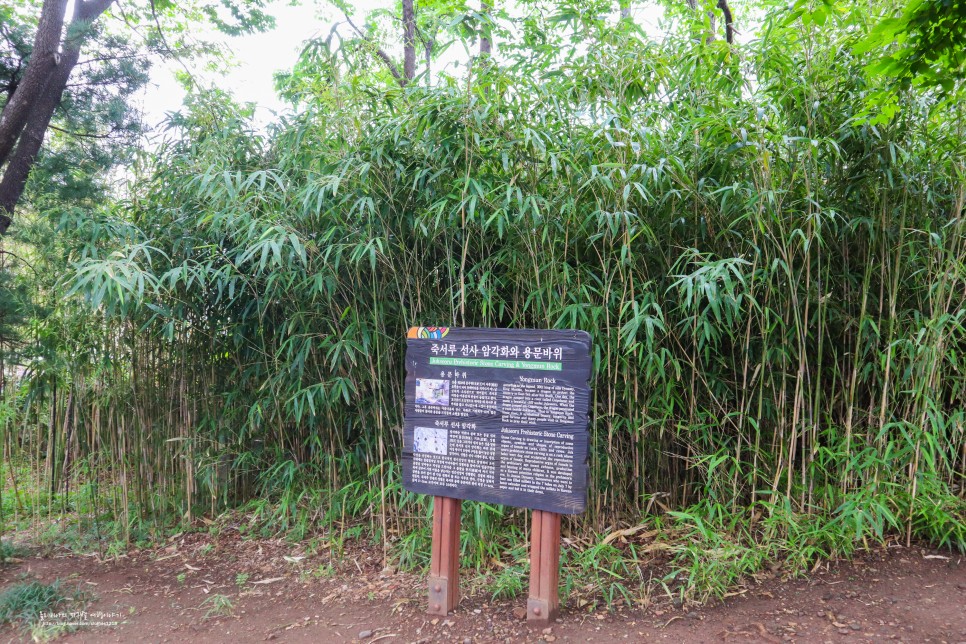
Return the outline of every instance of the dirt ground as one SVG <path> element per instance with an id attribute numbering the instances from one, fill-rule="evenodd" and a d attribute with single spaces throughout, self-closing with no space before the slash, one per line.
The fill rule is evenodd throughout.
<path id="1" fill-rule="evenodd" d="M 420 576 L 381 569 L 378 552 L 359 549 L 345 553 L 340 571 L 334 573 L 327 555 L 304 556 L 295 545 L 281 541 L 189 534 L 172 541 L 166 548 L 132 553 L 112 561 L 64 553 L 24 558 L 0 568 L 0 589 L 28 575 L 44 581 L 62 580 L 89 590 L 95 598 L 87 607 L 87 621 L 120 622 L 117 626 L 89 625 L 60 639 L 67 642 L 376 642 L 599 642 L 663 640 L 681 642 L 759 641 L 856 642 L 966 642 L 966 558 L 951 552 L 893 546 L 865 555 L 854 561 L 822 566 L 805 579 L 772 578 L 743 587 L 722 602 L 695 608 L 677 605 L 665 596 L 652 596 L 646 606 L 623 606 L 614 612 L 569 606 L 550 628 L 530 628 L 522 618 L 526 597 L 494 602 L 485 587 L 468 588 L 458 609 L 444 620 L 425 615 L 425 582 Z M 0 631 L 0 642 L 27 640 L 27 636 L 8 627 Z"/>

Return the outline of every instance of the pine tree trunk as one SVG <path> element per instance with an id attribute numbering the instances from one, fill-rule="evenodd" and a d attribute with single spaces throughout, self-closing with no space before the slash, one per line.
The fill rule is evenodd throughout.
<path id="1" fill-rule="evenodd" d="M 65 49 L 61 59 L 43 92 L 33 104 L 26 124 L 21 133 L 15 149 L 10 158 L 0 184 L 0 212 L 10 218 L 24 190 L 30 172 L 42 145 L 47 128 L 58 105 L 71 72 L 79 57 L 79 46 L 74 49 Z M 4 233 L 7 226 L 0 220 L 0 234 Z"/>
<path id="2" fill-rule="evenodd" d="M 74 7 L 73 18 L 68 29 L 69 37 L 64 43 L 42 89 L 27 106 L 28 110 L 25 122 L 15 140 L 16 146 L 9 157 L 0 185 L 0 235 L 4 235 L 12 221 L 12 215 L 26 185 L 27 179 L 41 148 L 45 134 L 73 70 L 78 61 L 81 48 L 91 25 L 115 0 L 88 0 L 84 2 L 77 0 Z M 13 96 L 20 95 L 21 85 Z M 28 66 L 29 73 L 33 60 Z"/>
<path id="3" fill-rule="evenodd" d="M 6 162 L 32 111 L 33 104 L 43 92 L 58 62 L 58 49 L 63 29 L 67 0 L 46 0 L 44 1 L 32 52 L 22 79 L 0 114 L 0 167 Z"/>

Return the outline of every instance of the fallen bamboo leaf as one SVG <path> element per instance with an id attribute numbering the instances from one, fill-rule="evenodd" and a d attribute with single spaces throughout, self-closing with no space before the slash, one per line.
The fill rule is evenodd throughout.
<path id="1" fill-rule="evenodd" d="M 640 525 L 636 527 L 613 531 L 602 541 L 602 545 L 606 545 L 619 538 L 628 537 L 634 535 L 646 527 L 645 525 Z M 652 530 L 641 535 L 640 538 L 648 538 L 657 535 L 657 530 Z"/>

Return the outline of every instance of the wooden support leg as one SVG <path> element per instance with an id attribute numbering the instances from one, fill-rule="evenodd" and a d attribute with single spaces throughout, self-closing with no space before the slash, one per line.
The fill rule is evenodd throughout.
<path id="1" fill-rule="evenodd" d="M 461 500 L 453 498 L 436 496 L 433 502 L 433 524 L 431 566 L 429 580 L 429 614 L 445 615 L 454 609 L 459 602 L 459 583 L 458 578 L 459 568 Z"/>
<path id="2" fill-rule="evenodd" d="M 535 510 L 532 515 L 530 566 L 531 565 L 529 597 L 527 607 L 527 622 L 545 624 L 555 619 L 559 608 L 559 567 L 561 514 Z"/>

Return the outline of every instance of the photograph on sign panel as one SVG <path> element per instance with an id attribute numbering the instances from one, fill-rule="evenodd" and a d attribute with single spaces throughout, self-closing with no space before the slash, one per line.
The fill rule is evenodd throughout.
<path id="1" fill-rule="evenodd" d="M 450 381 L 446 380 L 424 379 L 416 379 L 416 385 L 415 400 L 417 404 L 447 406 L 450 404 Z"/>
<path id="2" fill-rule="evenodd" d="M 430 453 L 444 456 L 448 454 L 448 430 L 440 428 L 418 426 L 414 428 L 414 453 Z"/>

